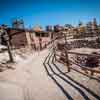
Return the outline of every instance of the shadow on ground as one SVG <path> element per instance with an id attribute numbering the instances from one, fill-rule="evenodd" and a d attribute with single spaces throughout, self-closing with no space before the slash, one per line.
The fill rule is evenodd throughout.
<path id="1" fill-rule="evenodd" d="M 47 74 L 55 83 L 60 89 L 64 94 L 68 100 L 73 100 L 75 99 L 71 96 L 72 95 L 67 92 L 69 91 L 64 88 L 66 87 L 63 87 L 63 86 L 59 80 L 57 80 L 57 78 L 55 77 L 57 77 L 63 81 L 67 84 L 68 84 L 78 92 L 84 99 L 85 100 L 91 100 L 90 97 L 85 93 L 87 92 L 91 95 L 97 100 L 100 100 L 100 96 L 92 91 L 92 90 L 88 88 L 82 84 L 78 82 L 74 79 L 66 74 L 67 73 L 62 72 L 55 62 L 54 59 L 54 54 L 53 53 L 49 53 L 45 60 L 43 64 Z M 54 67 L 59 71 L 59 74 L 55 72 Z M 51 70 L 53 74 L 50 74 L 50 72 Z M 84 92 L 85 89 L 86 92 Z M 50 61 L 51 58 L 51 63 Z M 48 68 L 49 66 L 49 70 Z"/>

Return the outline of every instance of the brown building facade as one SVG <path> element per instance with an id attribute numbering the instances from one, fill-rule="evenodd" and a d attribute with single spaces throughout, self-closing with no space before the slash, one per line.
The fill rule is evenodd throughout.
<path id="1" fill-rule="evenodd" d="M 23 48 L 24 47 L 25 48 L 26 47 L 30 49 L 32 49 L 34 46 L 35 45 L 37 49 L 39 47 L 39 43 L 40 41 L 39 40 L 41 36 L 42 47 L 44 47 L 46 43 L 47 45 L 49 41 L 50 43 L 50 38 L 48 34 L 49 33 L 43 32 L 45 31 L 40 32 L 36 32 L 32 30 L 22 29 L 8 28 L 6 29 L 8 34 L 10 38 L 10 41 L 12 48 L 18 49 L 19 48 Z"/>
<path id="2" fill-rule="evenodd" d="M 31 32 L 27 30 L 23 29 L 22 29 L 8 28 L 6 29 L 8 34 L 10 38 L 10 42 L 12 47 L 15 48 L 19 48 L 29 46 L 29 43 L 28 38 L 30 38 L 30 34 Z"/>

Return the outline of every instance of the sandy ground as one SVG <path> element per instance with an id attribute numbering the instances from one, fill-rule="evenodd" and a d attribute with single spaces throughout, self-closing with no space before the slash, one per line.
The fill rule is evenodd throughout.
<path id="1" fill-rule="evenodd" d="M 50 98 L 52 97 L 52 100 L 65 100 L 67 98 L 64 95 L 56 85 L 47 75 L 43 66 L 43 62 L 45 58 L 48 54 L 48 50 L 45 50 L 39 53 L 36 53 L 30 56 L 29 59 L 28 59 L 22 63 L 18 63 L 15 70 L 7 70 L 1 73 L 0 74 L 0 100 L 51 100 Z"/>
<path id="2" fill-rule="evenodd" d="M 43 63 L 47 55 L 49 54 L 50 50 L 47 49 L 40 52 L 41 53 L 35 52 L 34 54 L 30 54 L 28 57 L 28 59 L 26 59 L 23 61 L 21 61 L 15 65 L 15 70 L 12 70 L 10 69 L 0 73 L 0 100 L 100 100 L 100 81 L 94 80 L 96 79 L 91 79 L 88 77 L 80 73 L 73 70 L 70 71 L 72 72 L 66 73 L 67 71 L 66 66 L 59 64 L 61 63 L 55 62 L 56 65 L 55 66 L 52 62 L 52 59 L 53 57 L 48 56 L 48 58 L 45 64 L 51 76 L 48 76 L 46 72 L 45 68 L 43 65 Z M 63 74 L 55 67 L 57 65 L 60 70 L 66 74 Z M 49 60 L 49 64 L 48 63 Z M 50 66 L 48 65 L 50 64 Z"/>

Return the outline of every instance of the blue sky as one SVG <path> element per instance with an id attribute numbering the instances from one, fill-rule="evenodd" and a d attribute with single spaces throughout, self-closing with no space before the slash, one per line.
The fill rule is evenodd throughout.
<path id="1" fill-rule="evenodd" d="M 98 23 L 100 23 L 100 0 L 0 0 L 0 24 L 6 23 L 5 24 L 11 25 L 11 21 L 16 18 L 22 18 L 25 22 L 25 26 L 28 27 L 32 27 L 36 25 L 42 25 L 43 27 L 47 25 L 52 25 L 59 24 L 63 25 L 68 23 L 73 25 L 77 25 L 79 21 L 83 21 L 85 24 L 88 21 L 92 20 L 94 17 L 97 18 Z"/>

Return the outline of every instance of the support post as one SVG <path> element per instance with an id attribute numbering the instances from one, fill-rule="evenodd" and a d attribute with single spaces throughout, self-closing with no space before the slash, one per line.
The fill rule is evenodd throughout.
<path id="1" fill-rule="evenodd" d="M 70 65 L 69 61 L 68 54 L 66 46 L 67 41 L 66 34 L 65 32 L 64 35 L 65 39 L 64 37 L 65 41 L 65 49 L 64 47 L 65 51 L 64 49 L 65 53 L 66 61 L 66 66 L 69 73 L 70 71 Z"/>
<path id="2" fill-rule="evenodd" d="M 8 51 L 10 62 L 14 62 L 14 61 L 11 51 L 11 47 L 9 41 L 7 41 L 7 45 Z"/>
<path id="3" fill-rule="evenodd" d="M 66 62 L 66 66 L 69 73 L 70 71 L 70 65 L 68 57 L 68 53 L 65 48 L 65 54 Z"/>
<path id="4" fill-rule="evenodd" d="M 4 32 L 4 35 L 3 36 L 6 41 L 7 45 L 8 52 L 9 58 L 9 62 L 14 62 L 14 61 L 11 50 L 10 41 L 7 31 L 4 29 L 3 28 Z"/>
<path id="5" fill-rule="evenodd" d="M 31 46 L 32 43 L 30 33 L 26 31 L 25 33 L 26 35 L 27 43 L 29 50 L 32 50 L 32 44 Z"/>
<path id="6" fill-rule="evenodd" d="M 56 59 L 56 55 L 55 44 L 55 39 L 54 41 L 55 38 L 53 33 L 53 40 L 52 38 L 53 46 L 53 50 L 55 61 L 58 59 Z"/>

